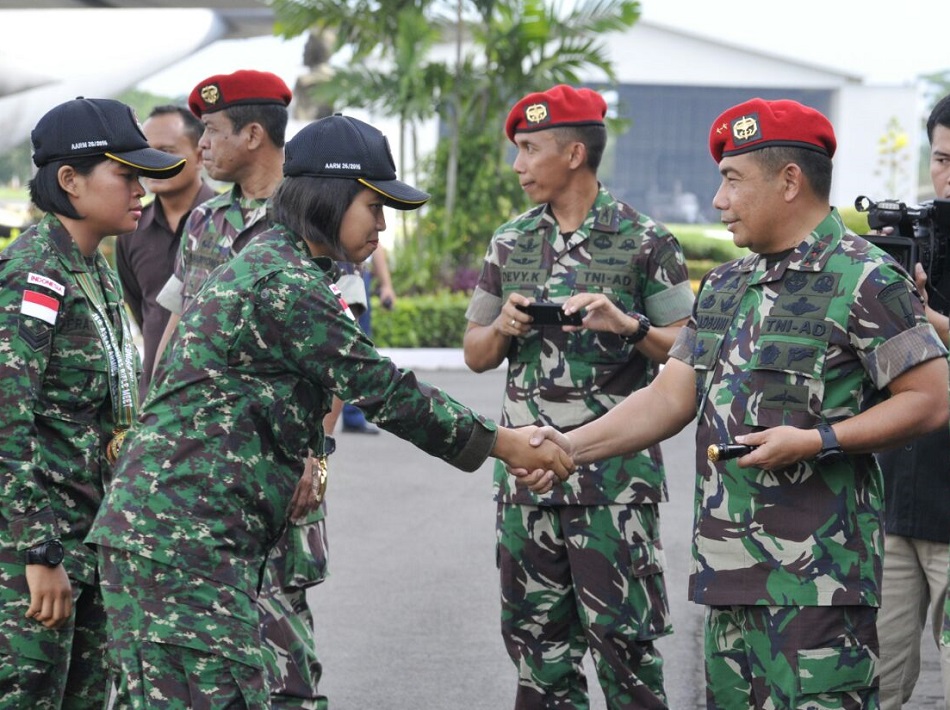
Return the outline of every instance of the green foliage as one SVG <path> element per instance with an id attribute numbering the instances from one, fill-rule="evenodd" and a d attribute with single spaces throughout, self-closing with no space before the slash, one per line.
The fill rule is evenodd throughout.
<path id="1" fill-rule="evenodd" d="M 859 235 L 868 233 L 870 229 L 868 223 L 867 214 L 863 212 L 859 212 L 852 206 L 840 207 L 838 209 L 844 223 L 850 230 Z"/>
<path id="2" fill-rule="evenodd" d="M 430 292 L 443 288 L 459 288 L 460 275 L 479 265 L 492 231 L 525 203 L 506 161 L 507 141 L 501 129 L 511 104 L 525 94 L 561 83 L 577 84 L 594 69 L 612 81 L 614 75 L 604 39 L 606 33 L 631 27 L 639 19 L 640 3 L 635 0 L 579 0 L 570 4 L 540 0 L 470 0 L 453 4 L 421 0 L 273 0 L 277 32 L 288 38 L 309 31 L 335 37 L 337 49 L 347 48 L 353 57 L 344 65 L 324 74 L 330 78 L 312 89 L 316 104 L 374 109 L 399 118 L 403 139 L 425 121 L 437 116 L 446 134 L 435 155 L 422 162 L 416 155 L 413 164 L 425 165 L 426 177 L 420 182 L 434 195 L 418 225 L 408 225 L 394 252 L 397 267 L 394 276 L 401 293 Z M 449 53 L 432 52 L 437 42 L 455 42 Z M 405 173 L 404 153 L 399 158 L 400 172 Z"/>
<path id="3" fill-rule="evenodd" d="M 444 293 L 412 297 L 401 297 L 397 299 L 391 312 L 383 310 L 377 298 L 372 300 L 373 318 L 372 323 L 373 339 L 377 347 L 400 348 L 460 348 L 467 324 L 465 314 L 470 296 L 463 293 Z"/>

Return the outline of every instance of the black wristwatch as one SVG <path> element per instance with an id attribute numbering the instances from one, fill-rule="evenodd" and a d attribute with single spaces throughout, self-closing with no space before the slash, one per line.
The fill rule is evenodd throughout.
<path id="1" fill-rule="evenodd" d="M 816 426 L 821 438 L 821 449 L 815 457 L 816 462 L 823 464 L 827 464 L 834 463 L 842 459 L 845 455 L 839 444 L 836 436 L 830 424 L 824 422 Z"/>
<path id="2" fill-rule="evenodd" d="M 335 452 L 336 447 L 335 438 L 331 436 L 324 436 L 324 449 L 323 456 L 329 456 Z"/>
<path id="3" fill-rule="evenodd" d="M 25 557 L 27 565 L 42 564 L 51 567 L 56 567 L 63 561 L 65 554 L 62 543 L 58 539 L 54 539 L 31 548 L 26 551 Z"/>
<path id="4" fill-rule="evenodd" d="M 651 324 L 650 320 L 643 314 L 634 312 L 634 313 L 627 314 L 638 321 L 639 325 L 638 330 L 634 333 L 630 335 L 625 335 L 621 336 L 627 343 L 636 344 L 645 338 L 650 330 Z"/>

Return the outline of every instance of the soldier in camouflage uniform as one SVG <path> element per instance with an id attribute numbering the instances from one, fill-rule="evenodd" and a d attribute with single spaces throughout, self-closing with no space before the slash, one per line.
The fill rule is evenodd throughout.
<path id="1" fill-rule="evenodd" d="M 268 216 L 268 201 L 282 178 L 283 148 L 291 92 L 284 82 L 273 73 L 242 70 L 230 74 L 212 76 L 196 84 L 189 97 L 189 108 L 206 126 L 199 145 L 211 178 L 234 182 L 232 189 L 194 208 L 186 224 L 175 271 L 157 300 L 172 312 L 163 341 L 171 341 L 182 312 L 192 302 L 212 271 L 241 251 L 250 241 L 273 225 Z M 306 589 L 326 579 L 328 549 L 325 528 L 325 509 L 322 505 L 311 511 L 297 510 L 282 539 L 274 546 L 268 567 L 264 593 L 259 597 L 262 634 L 274 707 L 321 710 L 327 707 L 327 699 L 317 691 L 323 669 L 317 655 L 312 616 L 306 600 Z"/>
<path id="2" fill-rule="evenodd" d="M 513 166 L 526 192 L 539 206 L 500 227 L 491 241 L 482 274 L 467 313 L 469 323 L 464 343 L 466 361 L 476 372 L 494 368 L 508 358 L 507 382 L 502 421 L 506 425 L 550 424 L 566 430 L 593 420 L 651 381 L 691 309 L 693 297 L 681 248 L 675 238 L 661 225 L 618 200 L 599 184 L 596 173 L 606 140 L 604 99 L 592 90 L 558 86 L 546 92 L 529 94 L 515 105 L 507 118 L 506 133 L 519 150 Z M 588 695 L 580 658 L 590 649 L 609 709 L 666 707 L 661 657 L 653 641 L 671 632 L 657 505 L 668 497 L 659 446 L 592 462 L 545 497 L 517 488 L 503 465 L 496 465 L 498 560 L 501 575 L 502 631 L 508 652 L 519 671 L 516 708 L 587 708 Z M 534 301 L 550 301 L 586 315 L 580 327 L 535 326 L 520 308 Z"/>
<path id="3" fill-rule="evenodd" d="M 637 450 L 674 434 L 698 415 L 696 501 L 689 599 L 707 606 L 704 634 L 708 708 L 878 708 L 877 638 L 875 625 L 882 575 L 882 478 L 871 451 L 892 447 L 948 422 L 946 350 L 926 320 L 920 297 L 908 275 L 880 249 L 848 232 L 829 200 L 835 136 L 825 116 L 796 102 L 752 100 L 726 110 L 711 126 L 710 147 L 723 179 L 713 203 L 738 244 L 753 253 L 712 270 L 703 280 L 692 319 L 670 351 L 670 359 L 655 381 L 594 423 L 562 436 L 549 431 L 581 464 L 620 451 Z M 707 448 L 734 442 L 741 445 L 736 459 Z"/>
<path id="4" fill-rule="evenodd" d="M 39 169 L 30 184 L 30 197 L 45 216 L 0 254 L 0 409 L 0 708 L 102 708 L 111 683 L 104 660 L 105 620 L 94 553 L 81 543 L 93 521 L 111 475 L 110 459 L 137 406 L 138 355 L 132 340 L 117 278 L 97 248 L 104 237 L 134 230 L 141 215 L 144 190 L 138 177 L 170 178 L 182 170 L 185 159 L 151 149 L 130 108 L 113 100 L 78 99 L 56 106 L 39 121 L 32 134 L 33 159 Z"/>
<path id="5" fill-rule="evenodd" d="M 108 495 L 86 541 L 99 547 L 104 601 L 109 619 L 110 649 L 121 665 L 123 687 L 133 707 L 270 707 L 256 602 L 270 549 L 282 536 L 305 454 L 325 448 L 322 421 L 334 395 L 355 403 L 384 428 L 464 470 L 476 470 L 490 453 L 535 472 L 524 477 L 525 484 L 544 491 L 570 471 L 570 460 L 553 444 L 538 457 L 527 442 L 533 428 L 517 431 L 498 427 L 381 356 L 362 333 L 336 287 L 335 258 L 359 262 L 371 253 L 385 224 L 383 205 L 413 210 L 429 197 L 397 180 L 385 137 L 369 125 L 337 115 L 309 125 L 287 144 L 286 178 L 271 201 L 276 224 L 214 274 L 182 315 L 180 333 L 159 368 L 153 388 L 131 433 Z"/>

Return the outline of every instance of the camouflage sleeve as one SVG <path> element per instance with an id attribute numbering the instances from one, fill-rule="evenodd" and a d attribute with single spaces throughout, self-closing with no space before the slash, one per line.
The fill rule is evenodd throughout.
<path id="1" fill-rule="evenodd" d="M 882 390 L 894 379 L 915 366 L 928 360 L 946 356 L 946 349 L 926 319 L 922 303 L 912 282 L 895 266 L 885 262 L 876 267 L 860 284 L 849 318 L 848 332 L 850 340 L 876 387 Z"/>
<path id="2" fill-rule="evenodd" d="M 692 367 L 694 363 L 694 353 L 696 338 L 696 332 L 693 321 L 689 321 L 679 332 L 669 352 L 669 357 L 679 360 Z"/>
<path id="3" fill-rule="evenodd" d="M 0 515 L 8 523 L 18 551 L 57 537 L 55 518 L 48 496 L 37 473 L 40 463 L 40 446 L 33 414 L 49 360 L 55 325 L 62 303 L 55 290 L 30 285 L 30 280 L 38 276 L 62 289 L 61 278 L 50 276 L 39 271 L 33 272 L 16 262 L 7 261 L 0 272 L 0 412 Z"/>
<path id="4" fill-rule="evenodd" d="M 288 312 L 270 314 L 285 324 L 282 346 L 301 377 L 314 381 L 344 400 L 360 407 L 369 419 L 399 437 L 463 470 L 476 470 L 490 454 L 496 435 L 496 424 L 458 402 L 442 390 L 419 380 L 413 372 L 400 369 L 379 353 L 354 320 L 347 316 L 336 295 L 324 284 L 316 285 L 300 295 Z"/>
<path id="5" fill-rule="evenodd" d="M 503 307 L 501 268 L 498 249 L 498 241 L 497 236 L 492 239 L 483 262 L 483 268 L 466 313 L 467 320 L 480 326 L 489 325 L 498 315 Z"/>
<path id="6" fill-rule="evenodd" d="M 694 299 L 685 258 L 680 244 L 672 234 L 660 225 L 654 225 L 650 232 L 654 236 L 645 242 L 648 248 L 644 251 L 647 258 L 646 267 L 643 271 L 643 281 L 641 285 L 644 301 L 645 313 L 652 322 L 659 326 L 664 326 L 688 317 L 692 310 Z"/>

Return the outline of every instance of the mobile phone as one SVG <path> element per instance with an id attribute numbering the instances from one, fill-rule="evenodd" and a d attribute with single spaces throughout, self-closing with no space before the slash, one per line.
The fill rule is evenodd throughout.
<path id="1" fill-rule="evenodd" d="M 525 306 L 517 306 L 518 309 L 533 317 L 532 326 L 550 326 L 573 325 L 581 325 L 582 320 L 582 316 L 579 311 L 569 315 L 564 312 L 561 304 L 549 302 L 536 302 Z"/>

